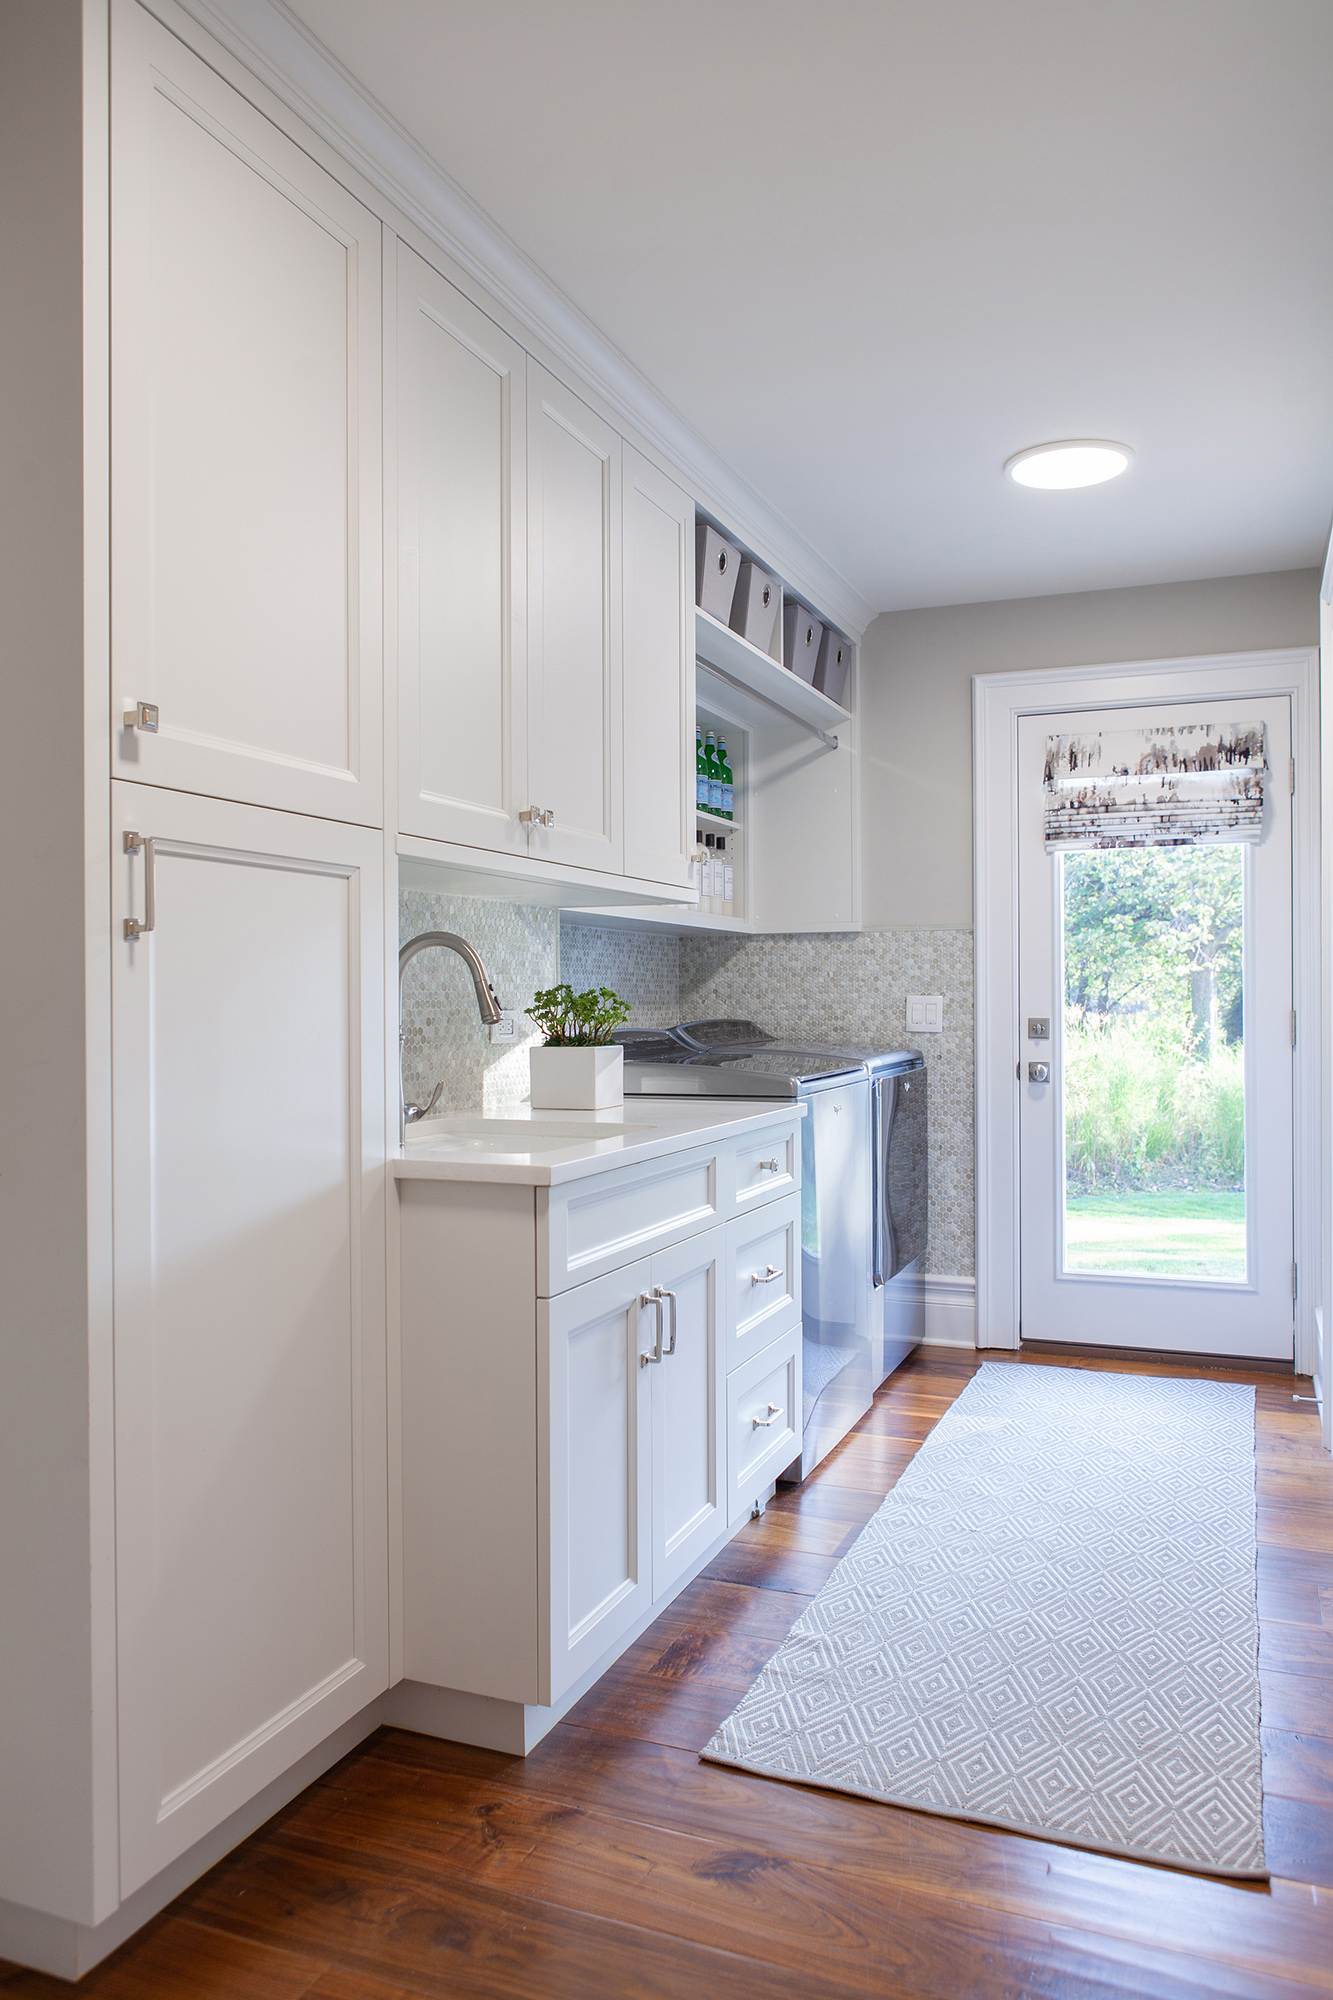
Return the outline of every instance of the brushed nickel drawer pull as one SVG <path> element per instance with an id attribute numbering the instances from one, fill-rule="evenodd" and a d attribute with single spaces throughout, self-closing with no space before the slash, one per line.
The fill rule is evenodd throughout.
<path id="1" fill-rule="evenodd" d="M 783 1413 L 782 1406 L 774 1405 L 770 1402 L 767 1407 L 769 1414 L 764 1417 L 755 1416 L 752 1420 L 752 1427 L 756 1428 L 763 1427 L 768 1427 L 775 1423 Z"/>
<path id="2" fill-rule="evenodd" d="M 783 1274 L 780 1269 L 769 1264 L 764 1273 L 752 1272 L 751 1277 L 752 1286 L 769 1283 Z"/>
<path id="3" fill-rule="evenodd" d="M 777 1158 L 766 1160 L 757 1161 L 757 1170 L 775 1172 L 781 1171 L 780 1163 Z"/>

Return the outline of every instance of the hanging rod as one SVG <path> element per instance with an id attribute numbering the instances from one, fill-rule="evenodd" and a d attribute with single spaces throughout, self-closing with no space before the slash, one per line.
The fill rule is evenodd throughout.
<path id="1" fill-rule="evenodd" d="M 696 665 L 719 678 L 739 692 L 763 703 L 813 736 L 830 750 L 838 750 L 839 738 L 796 714 L 771 697 L 754 688 L 702 656 L 696 654 Z"/>

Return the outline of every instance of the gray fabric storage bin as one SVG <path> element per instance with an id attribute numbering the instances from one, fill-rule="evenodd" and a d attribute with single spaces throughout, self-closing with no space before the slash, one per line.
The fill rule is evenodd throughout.
<path id="1" fill-rule="evenodd" d="M 730 627 L 762 652 L 768 654 L 771 648 L 781 599 L 781 591 L 776 579 L 754 562 L 742 559 L 730 619 Z"/>
<path id="2" fill-rule="evenodd" d="M 784 603 L 784 665 L 804 681 L 813 685 L 824 627 L 805 606 L 790 600 Z"/>
<path id="3" fill-rule="evenodd" d="M 831 628 L 825 628 L 821 642 L 813 686 L 835 702 L 842 704 L 851 657 L 851 643 Z"/>
<path id="4" fill-rule="evenodd" d="M 696 522 L 696 604 L 724 624 L 729 623 L 741 559 L 738 550 L 704 520 Z"/>

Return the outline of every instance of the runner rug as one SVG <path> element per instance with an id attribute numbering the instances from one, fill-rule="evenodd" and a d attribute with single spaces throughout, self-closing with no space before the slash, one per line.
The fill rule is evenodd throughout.
<path id="1" fill-rule="evenodd" d="M 1249 1386 L 994 1362 L 983 1366 L 934 1429 L 893 1490 L 703 1756 L 748 1771 L 1108 1852 L 1233 1877 L 1264 1877 L 1255 1583 L 1254 1391 Z"/>

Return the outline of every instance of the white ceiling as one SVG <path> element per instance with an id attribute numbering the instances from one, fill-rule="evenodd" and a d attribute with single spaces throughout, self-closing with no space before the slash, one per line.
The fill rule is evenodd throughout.
<path id="1" fill-rule="evenodd" d="M 1328 0 L 748 0 L 375 0 L 292 0 L 292 11 L 730 463 L 881 610 L 1295 567 L 1321 561 L 1333 507 L 1333 4 Z M 1022 490 L 1002 479 L 1003 460 L 1022 446 L 1059 437 L 1108 437 L 1134 446 L 1136 465 L 1111 486 L 1066 495 Z"/>

